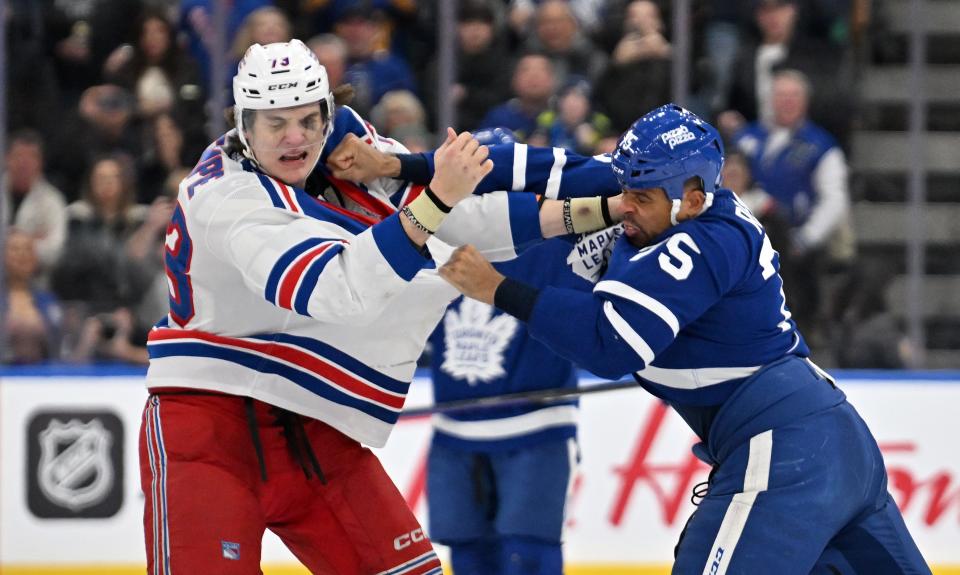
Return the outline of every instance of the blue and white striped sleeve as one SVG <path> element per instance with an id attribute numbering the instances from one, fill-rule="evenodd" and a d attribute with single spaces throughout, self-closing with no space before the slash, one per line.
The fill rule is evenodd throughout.
<path id="1" fill-rule="evenodd" d="M 524 191 L 546 196 L 551 199 L 563 199 L 569 197 L 612 196 L 620 193 L 620 187 L 611 168 L 609 154 L 590 157 L 581 156 L 559 148 L 536 147 L 523 144 L 500 144 L 489 147 L 494 169 L 477 187 L 475 194 L 483 194 L 495 191 Z M 432 173 L 434 168 L 433 153 L 424 153 Z"/>

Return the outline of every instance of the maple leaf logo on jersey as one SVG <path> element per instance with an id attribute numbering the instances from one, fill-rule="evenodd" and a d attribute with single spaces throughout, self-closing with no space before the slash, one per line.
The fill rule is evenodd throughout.
<path id="1" fill-rule="evenodd" d="M 459 379 L 465 379 L 469 385 L 474 386 L 478 383 L 491 381 L 505 375 L 504 362 L 504 353 L 518 326 L 517 320 L 508 314 L 493 315 L 494 310 L 492 306 L 469 298 L 464 298 L 458 309 L 450 308 L 444 318 L 446 348 L 441 369 L 453 377 Z"/>
<path id="2" fill-rule="evenodd" d="M 601 270 L 608 260 L 614 244 L 623 232 L 623 225 L 618 225 L 595 232 L 580 235 L 574 247 L 568 255 L 566 262 L 570 265 L 573 272 L 579 276 L 593 283 L 597 282 Z"/>

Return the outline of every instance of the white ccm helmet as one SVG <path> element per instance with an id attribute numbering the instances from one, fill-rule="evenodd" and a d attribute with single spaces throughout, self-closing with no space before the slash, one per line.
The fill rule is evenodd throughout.
<path id="1" fill-rule="evenodd" d="M 320 102 L 325 125 L 319 144 L 321 151 L 333 128 L 334 99 L 325 68 L 321 65 L 312 51 L 301 40 L 295 39 L 288 42 L 271 43 L 267 45 L 253 44 L 246 52 L 238 67 L 238 71 L 233 79 L 234 113 L 238 134 L 247 154 L 253 158 L 253 152 L 244 135 L 243 110 L 261 110 L 285 108 Z"/>

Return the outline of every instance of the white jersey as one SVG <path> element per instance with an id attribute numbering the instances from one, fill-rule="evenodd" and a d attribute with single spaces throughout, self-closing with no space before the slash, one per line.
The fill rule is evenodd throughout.
<path id="1" fill-rule="evenodd" d="M 416 197 L 416 187 L 387 178 L 364 188 L 338 181 L 336 186 L 354 200 L 341 202 L 364 212 L 348 210 L 265 175 L 241 155 L 227 156 L 223 137 L 209 147 L 192 173 L 181 184 L 176 209 L 167 233 L 166 262 L 170 291 L 170 314 L 151 331 L 148 347 L 151 359 L 147 379 L 149 389 L 194 388 L 247 396 L 326 422 L 352 438 L 372 446 L 384 445 L 397 418 L 426 340 L 457 292 L 435 272 L 452 248 L 437 237 L 455 244 L 473 243 L 494 260 L 515 257 L 514 243 L 536 240 L 540 233 L 534 195 L 501 192 L 468 198 L 453 210 L 437 235 L 427 243 L 434 260 L 424 256 L 403 232 L 396 209 Z M 380 137 L 348 107 L 336 114 L 335 131 L 325 149 L 332 150 L 348 130 L 360 135 L 382 150 L 405 151 L 398 143 Z"/>

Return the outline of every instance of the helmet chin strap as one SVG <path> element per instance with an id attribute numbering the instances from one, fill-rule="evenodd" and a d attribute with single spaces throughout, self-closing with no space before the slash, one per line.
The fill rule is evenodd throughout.
<path id="1" fill-rule="evenodd" d="M 682 200 L 678 199 L 672 200 L 672 205 L 670 215 L 670 220 L 672 225 L 677 225 L 678 223 L 677 216 L 681 208 Z"/>
<path id="2" fill-rule="evenodd" d="M 682 206 L 682 200 L 675 199 L 671 201 L 672 203 L 670 217 L 671 224 L 676 225 L 679 223 L 677 217 Z M 697 215 L 699 216 L 705 212 L 711 207 L 714 200 L 714 192 L 705 192 L 705 198 L 703 206 Z"/>

